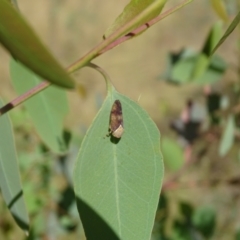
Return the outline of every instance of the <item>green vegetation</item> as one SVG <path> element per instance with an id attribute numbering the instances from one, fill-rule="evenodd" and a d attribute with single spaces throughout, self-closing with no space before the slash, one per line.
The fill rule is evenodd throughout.
<path id="1" fill-rule="evenodd" d="M 116 17 L 113 23 L 100 33 L 102 38 L 98 44 L 94 43 L 96 36 L 88 35 L 91 29 L 88 25 L 81 29 L 88 33 L 84 35 L 75 25 L 77 18 L 82 21 L 78 26 L 83 26 L 87 18 L 89 23 L 100 22 L 96 17 L 103 9 L 104 21 L 108 21 L 108 2 L 95 2 L 92 12 L 84 3 L 80 8 L 65 2 L 52 1 L 49 7 L 50 45 L 57 46 L 57 12 L 69 14 L 65 23 L 67 36 L 76 44 L 65 44 L 64 57 L 55 57 L 40 39 L 23 15 L 20 0 L 0 0 L 0 42 L 7 57 L 10 80 L 17 96 L 10 99 L 4 84 L 0 91 L 0 119 L 0 239 L 34 239 L 149 240 L 239 239 L 240 226 L 239 185 L 239 116 L 240 73 L 239 62 L 240 50 L 236 43 L 240 40 L 239 28 L 240 14 L 236 9 L 240 6 L 240 1 L 211 0 L 208 4 L 190 0 L 174 1 L 175 5 L 166 0 L 131 0 Z M 208 23 L 209 32 L 202 33 L 200 27 L 184 36 L 185 23 L 195 21 L 191 8 L 196 11 L 200 4 L 206 5 L 203 11 L 213 18 Z M 127 40 L 137 46 L 148 33 L 152 35 L 145 44 L 130 54 L 122 49 L 112 59 L 111 55 L 117 45 L 125 46 Z M 179 40 L 167 37 L 170 31 L 182 37 L 180 51 L 169 47 L 160 59 L 161 51 L 165 46 L 158 41 L 166 37 L 165 42 L 175 43 Z M 177 28 L 172 29 L 171 22 L 161 26 L 161 32 L 156 32 L 157 23 L 171 15 L 181 17 Z M 231 60 L 234 53 L 218 55 L 218 48 L 224 49 L 229 38 L 235 44 L 231 51 L 236 52 L 237 60 Z M 107 63 L 109 67 L 118 68 L 118 73 L 126 71 L 127 80 L 118 81 L 118 76 L 102 67 Z M 70 53 L 75 56 L 79 49 L 86 52 L 64 69 L 59 62 L 68 62 Z M 168 65 L 151 72 L 152 63 L 164 58 Z M 199 47 L 194 50 L 184 41 L 193 38 L 196 33 L 202 38 L 193 40 Z M 141 56 L 147 71 L 143 72 L 140 65 L 133 69 L 134 61 Z M 104 100 L 97 90 L 103 84 L 107 93 Z M 124 65 L 140 77 L 132 80 Z M 91 81 L 97 77 L 105 79 L 98 84 Z M 123 67 L 115 63 L 116 59 L 123 59 Z M 65 9 L 65 3 L 72 5 L 71 11 Z M 85 103 L 90 99 L 96 103 L 97 113 L 94 104 Z M 146 112 L 141 105 L 151 106 Z M 80 94 L 81 100 L 73 98 Z M 85 127 L 85 116 L 89 126 Z M 49 3 L 41 1 L 42 6 Z M 3 74 L 4 81 L 9 79 Z M 142 105 L 141 98 L 145 99 Z"/>

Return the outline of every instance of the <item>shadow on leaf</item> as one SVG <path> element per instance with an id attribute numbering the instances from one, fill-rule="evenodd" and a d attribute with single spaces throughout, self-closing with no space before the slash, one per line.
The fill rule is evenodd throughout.
<path id="1" fill-rule="evenodd" d="M 120 239 L 107 223 L 88 205 L 83 201 L 79 198 L 76 198 L 77 206 L 81 219 L 84 229 L 86 237 L 89 240 L 103 239 L 106 240 L 120 240 Z"/>

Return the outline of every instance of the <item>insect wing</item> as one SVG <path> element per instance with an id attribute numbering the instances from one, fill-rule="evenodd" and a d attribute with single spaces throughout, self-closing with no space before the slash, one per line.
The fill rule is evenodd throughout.
<path id="1" fill-rule="evenodd" d="M 122 135 L 124 131 L 123 125 L 123 121 L 122 106 L 120 101 L 118 100 L 116 100 L 113 104 L 110 115 L 110 122 L 109 129 L 113 136 L 117 138 L 121 138 Z"/>

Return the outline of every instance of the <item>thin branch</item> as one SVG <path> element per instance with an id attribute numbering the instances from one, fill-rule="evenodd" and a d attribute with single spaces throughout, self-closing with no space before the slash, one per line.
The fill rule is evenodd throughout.
<path id="1" fill-rule="evenodd" d="M 144 31 L 148 28 L 166 17 L 179 9 L 194 0 L 186 0 L 181 3 L 165 12 L 147 23 L 141 26 L 134 30 L 130 33 L 124 36 L 119 38 L 122 32 L 126 31 L 131 25 L 133 21 L 131 21 L 118 30 L 103 41 L 95 47 L 89 52 L 84 56 L 74 63 L 67 68 L 67 70 L 70 74 L 74 72 L 80 68 L 87 65 L 90 61 L 104 53 L 124 42 L 130 39 Z M 51 85 L 51 83 L 44 81 L 38 85 L 20 96 L 19 96 L 12 101 L 1 108 L 0 109 L 0 116 L 4 114 L 20 104 L 31 97 L 45 89 Z"/>
<path id="2" fill-rule="evenodd" d="M 152 12 L 158 7 L 159 3 L 156 1 L 149 6 L 145 9 L 139 14 L 127 23 L 121 27 L 103 41 L 99 44 L 96 46 L 85 55 L 70 66 L 69 69 L 70 72 L 73 72 L 80 68 L 84 66 L 88 63 L 95 58 L 99 56 L 104 49 L 108 48 L 108 46 L 114 43 L 113 47 L 119 45 L 118 41 L 122 36 L 131 31 L 132 26 L 139 22 L 145 17 Z M 175 9 L 176 10 L 189 3 L 193 1 L 194 0 L 185 0 L 184 2 L 176 6 Z M 157 17 L 150 21 L 152 25 L 161 20 L 161 16 L 160 18 Z M 166 12 L 166 16 L 174 12 L 174 8 L 169 12 L 170 13 Z M 147 25 L 149 27 L 149 23 L 146 23 L 142 25 L 145 30 Z M 131 33 L 137 29 L 134 29 L 130 34 L 130 38 L 131 36 L 132 38 Z M 140 32 L 144 31 L 144 30 L 140 30 Z M 128 40 L 127 38 L 125 41 Z M 108 50 L 104 51 L 105 52 Z"/>
<path id="3" fill-rule="evenodd" d="M 38 85 L 32 88 L 28 91 L 21 95 L 16 98 L 9 103 L 8 103 L 1 108 L 0 109 L 0 116 L 6 113 L 15 107 L 19 105 L 31 97 L 45 89 L 51 85 L 51 83 L 46 81 L 43 81 Z M 91 63 L 90 63 L 85 66 L 87 66 L 93 68 L 99 72 L 103 75 L 106 81 L 107 87 L 109 89 L 111 88 L 110 83 L 110 78 L 106 72 L 101 68 L 95 64 Z"/>
<path id="4" fill-rule="evenodd" d="M 28 91 L 21 95 L 16 98 L 9 103 L 8 103 L 1 108 L 0 109 L 0 116 L 4 114 L 20 104 L 28 99 L 38 93 L 46 88 L 51 85 L 49 82 L 48 82 L 45 81 L 34 87 Z"/>
<path id="5" fill-rule="evenodd" d="M 134 30 L 130 33 L 122 37 L 121 37 L 112 43 L 110 44 L 99 53 L 98 56 L 115 47 L 132 38 L 140 34 L 153 25 L 157 23 L 161 20 L 165 18 L 181 8 L 191 2 L 193 0 L 186 0 L 176 6 L 171 8 L 150 21 L 142 25 Z"/>
<path id="6" fill-rule="evenodd" d="M 89 63 L 85 66 L 88 67 L 95 69 L 97 71 L 104 77 L 106 84 L 108 92 L 112 92 L 113 88 L 112 82 L 110 77 L 107 73 L 107 72 L 97 65 L 93 63 L 89 62 L 91 63 Z"/>

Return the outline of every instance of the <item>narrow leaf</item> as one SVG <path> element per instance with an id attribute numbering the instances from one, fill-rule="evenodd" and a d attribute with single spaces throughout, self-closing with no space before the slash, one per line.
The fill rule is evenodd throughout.
<path id="1" fill-rule="evenodd" d="M 221 139 L 221 140 L 219 148 L 219 153 L 221 157 L 225 156 L 228 152 L 232 146 L 234 142 L 234 133 L 235 125 L 233 115 L 229 116 L 225 130 Z"/>
<path id="2" fill-rule="evenodd" d="M 56 153 L 63 153 L 66 151 L 66 147 L 65 142 L 63 138 L 63 120 L 66 115 L 68 111 L 66 93 L 64 90 L 54 86 L 50 86 L 50 87 L 41 92 L 24 102 L 24 106 L 25 106 L 33 121 L 35 127 L 39 135 L 45 144 Z M 12 59 L 10 63 L 10 71 L 13 85 L 19 95 L 23 94 L 25 92 L 40 83 L 41 80 L 33 73 L 21 64 L 17 62 Z"/>
<path id="3" fill-rule="evenodd" d="M 188 82 L 190 78 L 190 75 L 194 65 L 194 63 L 196 60 L 196 53 L 189 49 L 183 49 L 179 52 L 172 52 L 167 55 L 167 63 L 168 61 L 167 71 L 160 77 L 166 79 L 172 83 L 179 84 Z"/>
<path id="4" fill-rule="evenodd" d="M 191 80 L 195 80 L 201 77 L 207 70 L 210 62 L 210 58 L 209 58 L 204 54 L 200 53 L 197 57 L 197 58 L 194 65 L 193 70 L 191 74 Z"/>
<path id="5" fill-rule="evenodd" d="M 202 54 L 204 54 L 209 57 L 210 55 L 211 57 L 211 52 L 212 52 L 214 48 L 217 44 L 221 37 L 222 31 L 222 24 L 219 20 L 219 22 L 216 22 L 212 27 L 206 39 L 202 50 Z"/>
<path id="6" fill-rule="evenodd" d="M 182 83 L 187 83 L 190 81 L 190 77 L 195 63 L 196 62 L 196 58 L 195 56 L 193 57 L 185 57 L 181 59 L 177 62 L 174 65 L 171 72 L 170 79 L 175 82 Z"/>
<path id="7" fill-rule="evenodd" d="M 194 80 L 196 82 L 194 83 L 205 84 L 212 84 L 220 80 L 222 80 L 221 79 L 227 68 L 226 62 L 221 58 L 217 55 L 215 55 L 210 59 L 210 63 L 207 69 L 198 79 Z"/>
<path id="8" fill-rule="evenodd" d="M 146 23 L 157 16 L 158 16 L 164 6 L 166 2 L 166 0 L 131 0 L 129 4 L 125 7 L 123 11 L 117 18 L 114 22 L 107 30 L 104 35 L 105 39 L 107 37 L 117 30 L 130 21 L 139 14 L 145 9 L 153 3 L 155 2 L 159 2 L 159 3 L 154 10 L 140 21 L 129 30 L 129 32 L 134 29 Z"/>
<path id="9" fill-rule="evenodd" d="M 187 83 L 191 80 L 199 84 L 210 84 L 220 80 L 222 77 L 227 67 L 225 61 L 217 55 L 212 56 L 211 58 L 207 58 L 203 53 L 198 54 L 189 50 L 190 49 L 185 49 L 179 53 L 172 53 L 168 55 L 168 63 L 169 63 L 167 71 L 165 74 L 164 78 L 173 83 L 182 84 Z M 196 76 L 199 76 L 195 79 L 191 78 L 194 71 L 196 71 Z M 203 61 L 201 66 L 201 56 Z"/>
<path id="10" fill-rule="evenodd" d="M 113 240 L 122 239 L 128 240 L 137 239 L 150 239 L 159 197 L 163 175 L 163 167 L 162 156 L 160 150 L 160 141 L 159 130 L 149 116 L 139 105 L 113 90 L 113 93 L 107 97 L 100 110 L 96 118 L 89 129 L 82 143 L 75 167 L 74 172 L 74 185 L 78 208 L 83 224 L 87 239 L 91 240 L 96 239 L 109 239 Z M 108 132 L 110 112 L 113 104 L 116 99 L 120 100 L 122 108 L 124 133 L 117 139 L 112 136 L 106 136 Z"/>
<path id="11" fill-rule="evenodd" d="M 220 18 L 224 21 L 228 21 L 228 16 L 225 5 L 224 4 L 223 0 L 211 0 L 211 1 L 213 8 Z"/>
<path id="12" fill-rule="evenodd" d="M 50 53 L 27 23 L 17 11 L 12 7 L 10 3 L 4 0 L 0 0 L 0 43 L 11 53 L 13 57 L 21 62 L 37 74 L 43 78 L 53 83 L 64 87 L 71 88 L 75 85 L 72 80 L 68 74 L 60 65 Z"/>
<path id="13" fill-rule="evenodd" d="M 6 203 L 11 213 L 19 227 L 28 233 L 29 227 L 29 220 L 25 202 L 23 197 L 23 193 L 21 181 L 18 164 L 15 147 L 14 140 L 11 123 L 9 118 L 7 114 L 0 117 L 0 184 L 1 192 Z M 0 107 L 4 106 L 0 99 Z"/>
<path id="14" fill-rule="evenodd" d="M 231 33 L 232 33 L 239 23 L 240 19 L 240 12 L 238 12 L 238 13 L 234 19 L 231 23 L 228 28 L 224 34 L 218 42 L 214 48 L 211 52 L 211 54 L 212 56 L 217 49 L 218 49 Z"/>
<path id="15" fill-rule="evenodd" d="M 207 70 L 209 66 L 211 59 L 210 60 L 211 53 L 214 48 L 219 40 L 221 36 L 221 30 L 222 26 L 221 22 L 216 22 L 212 27 L 206 39 L 202 50 L 200 54 L 198 55 L 197 60 L 194 65 L 193 71 L 191 75 L 191 79 L 196 80 L 201 77 L 203 76 L 203 75 Z"/>

